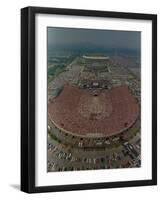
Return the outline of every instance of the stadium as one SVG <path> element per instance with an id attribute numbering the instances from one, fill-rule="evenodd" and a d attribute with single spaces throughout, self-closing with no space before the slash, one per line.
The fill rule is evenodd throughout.
<path id="1" fill-rule="evenodd" d="M 78 84 L 66 83 L 57 96 L 55 96 L 49 100 L 48 107 L 48 128 L 51 134 L 55 136 L 63 143 L 71 145 L 75 147 L 97 147 L 97 144 L 100 144 L 99 147 L 103 147 L 115 143 L 122 138 L 127 136 L 128 130 L 132 128 L 136 125 L 139 115 L 139 107 L 136 99 L 130 91 L 127 85 L 123 84 L 123 85 L 117 87 L 113 87 L 111 83 L 107 80 L 99 80 L 95 78 L 90 80 L 80 80 Z M 101 70 L 108 70 L 108 65 L 110 62 L 109 57 L 95 57 L 83 56 L 84 64 L 84 69 L 82 72 L 87 70 L 91 71 L 96 70 L 98 71 L 96 63 L 99 61 L 99 66 L 101 66 Z"/>

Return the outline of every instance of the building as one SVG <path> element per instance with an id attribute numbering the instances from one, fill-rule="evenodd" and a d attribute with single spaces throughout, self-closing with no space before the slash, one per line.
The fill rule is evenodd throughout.
<path id="1" fill-rule="evenodd" d="M 108 70 L 108 67 L 110 63 L 110 60 L 108 56 L 88 56 L 84 55 L 83 57 L 85 68 L 85 70 L 96 71 Z"/>

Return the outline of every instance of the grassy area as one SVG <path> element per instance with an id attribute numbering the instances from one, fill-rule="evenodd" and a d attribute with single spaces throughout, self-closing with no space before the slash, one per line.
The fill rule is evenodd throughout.
<path id="1" fill-rule="evenodd" d="M 138 77 L 133 71 L 128 68 L 126 68 L 129 73 L 130 74 L 128 78 L 129 80 L 136 79 L 137 81 L 141 81 L 140 80 Z"/>
<path id="2" fill-rule="evenodd" d="M 70 64 L 75 58 L 76 57 L 72 56 L 71 57 L 67 59 L 65 58 L 66 59 L 61 59 L 59 64 L 59 62 L 55 65 L 50 67 L 49 69 L 48 67 L 48 83 L 50 82 L 57 76 L 61 73 L 65 71 L 67 66 L 69 65 L 67 64 Z"/>
<path id="3" fill-rule="evenodd" d="M 48 71 L 48 76 L 54 76 L 58 74 L 66 68 L 66 65 L 56 65 L 54 66 L 49 68 Z"/>
<path id="4" fill-rule="evenodd" d="M 50 133 L 52 132 L 48 132 L 49 136 L 50 134 L 51 139 L 55 140 L 56 142 L 61 143 L 61 140 L 56 137 L 56 135 L 52 134 Z"/>
<path id="5" fill-rule="evenodd" d="M 57 65 L 48 69 L 48 83 L 51 81 L 57 76 L 64 71 L 65 71 L 66 67 L 66 65 Z"/>

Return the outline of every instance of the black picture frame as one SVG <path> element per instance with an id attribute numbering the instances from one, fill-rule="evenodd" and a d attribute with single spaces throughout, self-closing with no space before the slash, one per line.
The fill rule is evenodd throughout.
<path id="1" fill-rule="evenodd" d="M 157 185 L 157 15 L 151 14 L 128 13 L 90 10 L 61 9 L 59 8 L 31 7 L 21 8 L 21 190 L 28 193 L 47 192 L 65 191 L 72 190 L 98 189 L 124 187 L 138 186 Z M 118 18 L 127 19 L 150 20 L 152 21 L 152 179 L 148 180 L 127 181 L 115 182 L 109 182 L 82 184 L 70 185 L 48 186 L 36 187 L 35 184 L 35 119 L 35 61 L 35 14 L 57 14 L 62 15 L 99 17 Z"/>

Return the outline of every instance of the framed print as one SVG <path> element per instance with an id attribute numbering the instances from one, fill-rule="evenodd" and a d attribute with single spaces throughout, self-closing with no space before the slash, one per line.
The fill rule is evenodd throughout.
<path id="1" fill-rule="evenodd" d="M 53 8 L 31 7 L 21 9 L 21 190 L 29 193 L 42 192 L 76 190 L 123 187 L 157 185 L 157 16 L 153 14 L 144 14 L 98 11 Z"/>

